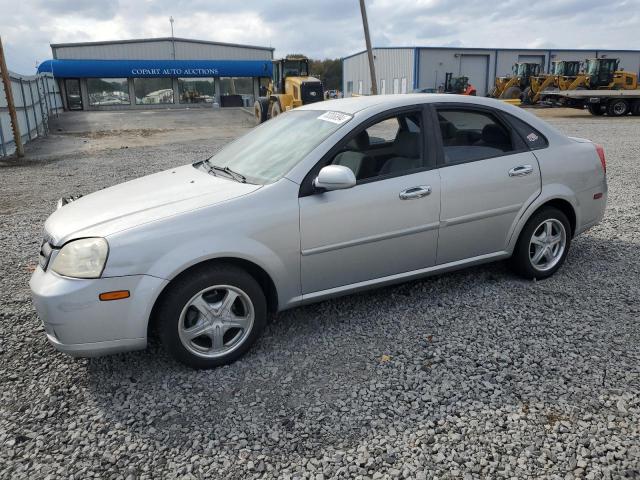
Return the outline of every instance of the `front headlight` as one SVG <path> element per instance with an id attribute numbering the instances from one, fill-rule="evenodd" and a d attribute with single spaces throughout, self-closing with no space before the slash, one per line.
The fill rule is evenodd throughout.
<path id="1" fill-rule="evenodd" d="M 72 241 L 64 245 L 60 251 L 55 257 L 51 269 L 58 274 L 65 276 L 79 278 L 100 278 L 108 255 L 108 242 L 103 238 L 85 238 Z"/>

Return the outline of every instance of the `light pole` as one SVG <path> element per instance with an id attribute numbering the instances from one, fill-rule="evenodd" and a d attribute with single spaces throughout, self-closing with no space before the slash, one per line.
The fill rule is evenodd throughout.
<path id="1" fill-rule="evenodd" d="M 169 19 L 171 27 L 172 48 L 173 59 L 175 60 L 175 46 L 174 35 L 174 31 L 173 27 L 174 19 L 171 15 Z"/>

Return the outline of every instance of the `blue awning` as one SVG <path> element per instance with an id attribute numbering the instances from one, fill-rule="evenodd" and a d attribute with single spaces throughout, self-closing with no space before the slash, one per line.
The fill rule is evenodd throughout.
<path id="1" fill-rule="evenodd" d="M 57 60 L 43 61 L 38 67 L 38 73 L 48 72 L 59 78 L 96 78 L 159 77 L 270 77 L 272 73 L 272 64 L 270 60 Z"/>

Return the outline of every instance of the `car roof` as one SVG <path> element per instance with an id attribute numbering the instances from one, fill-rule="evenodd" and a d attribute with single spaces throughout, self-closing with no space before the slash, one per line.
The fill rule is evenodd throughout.
<path id="1" fill-rule="evenodd" d="M 340 99 L 333 99 L 309 104 L 299 107 L 301 110 L 329 110 L 352 114 L 368 109 L 372 107 L 381 106 L 389 108 L 413 105 L 423 103 L 444 103 L 448 102 L 463 103 L 469 103 L 494 107 L 499 107 L 505 105 L 505 103 L 494 99 L 482 97 L 447 94 L 435 94 L 413 93 L 411 94 L 400 94 L 378 95 L 356 96 Z"/>
<path id="2" fill-rule="evenodd" d="M 517 107 L 506 102 L 486 97 L 450 94 L 413 93 L 407 94 L 373 95 L 351 97 L 340 99 L 332 99 L 301 106 L 295 110 L 335 111 L 353 115 L 369 111 L 373 113 L 394 108 L 419 104 L 436 103 L 441 104 L 446 103 L 465 104 L 489 107 L 506 112 L 528 123 L 549 137 L 554 137 L 558 140 L 567 138 L 556 129 L 535 115 L 520 107 Z"/>

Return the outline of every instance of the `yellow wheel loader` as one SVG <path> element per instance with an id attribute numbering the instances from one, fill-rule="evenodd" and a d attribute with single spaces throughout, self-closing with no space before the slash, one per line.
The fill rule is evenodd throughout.
<path id="1" fill-rule="evenodd" d="M 562 90 L 571 90 L 585 87 L 588 80 L 588 77 L 581 72 L 582 61 L 558 61 L 553 63 L 554 65 L 554 73 L 556 76 L 556 81 L 555 88 Z"/>
<path id="2" fill-rule="evenodd" d="M 488 96 L 499 99 L 521 99 L 524 90 L 530 86 L 531 78 L 539 76 L 540 74 L 541 65 L 537 63 L 516 63 L 513 67 L 513 74 L 510 76 L 496 77 L 495 86 Z"/>
<path id="3" fill-rule="evenodd" d="M 309 75 L 309 61 L 307 57 L 296 55 L 290 55 L 285 58 L 273 61 L 273 73 L 268 85 L 263 87 L 259 97 L 254 104 L 254 115 L 257 123 L 261 123 L 284 112 L 303 105 L 324 100 L 323 84 L 320 80 Z"/>
<path id="4" fill-rule="evenodd" d="M 596 58 L 594 59 L 587 59 L 584 73 L 588 78 L 587 88 L 592 90 L 596 89 L 613 90 L 634 90 L 638 88 L 638 79 L 637 74 L 618 69 L 620 60 L 616 58 Z"/>

